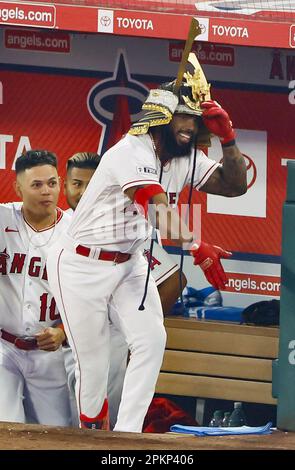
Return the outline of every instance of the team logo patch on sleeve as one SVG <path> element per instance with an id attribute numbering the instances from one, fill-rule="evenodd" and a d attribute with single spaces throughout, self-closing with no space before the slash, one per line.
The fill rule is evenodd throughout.
<path id="1" fill-rule="evenodd" d="M 143 166 L 144 167 L 137 167 L 137 170 L 138 174 L 152 174 L 156 175 L 157 173 L 157 172 L 155 168 Z"/>

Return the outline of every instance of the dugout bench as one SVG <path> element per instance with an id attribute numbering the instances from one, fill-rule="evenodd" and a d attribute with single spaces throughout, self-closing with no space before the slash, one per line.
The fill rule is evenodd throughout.
<path id="1" fill-rule="evenodd" d="M 167 334 L 167 341 L 164 359 L 156 388 L 156 393 L 183 396 L 269 404 L 276 404 L 276 400 L 272 396 L 272 361 L 278 357 L 279 328 L 242 325 L 230 322 L 220 322 L 179 317 L 165 317 L 165 323 Z"/>

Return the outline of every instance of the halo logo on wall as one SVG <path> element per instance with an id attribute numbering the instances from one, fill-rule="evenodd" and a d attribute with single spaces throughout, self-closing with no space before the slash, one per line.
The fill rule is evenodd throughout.
<path id="1" fill-rule="evenodd" d="M 210 213 L 256 217 L 266 218 L 267 168 L 267 133 L 264 131 L 236 129 L 237 139 L 238 145 L 246 161 L 247 173 L 247 193 L 241 196 L 232 198 L 225 198 L 221 196 L 207 194 L 207 212 Z M 212 139 L 212 146 L 208 152 L 209 157 L 218 161 L 220 158 L 220 145 L 217 138 Z"/>
<path id="2" fill-rule="evenodd" d="M 112 77 L 101 81 L 92 87 L 88 94 L 87 101 L 88 110 L 95 121 L 99 123 L 102 127 L 101 136 L 98 149 L 98 153 L 104 153 L 106 149 L 110 147 L 114 140 L 114 135 L 119 135 L 127 131 L 131 121 L 132 123 L 140 119 L 142 112 L 141 107 L 148 94 L 149 90 L 145 85 L 131 78 L 127 61 L 123 51 L 119 50 L 115 69 Z"/>
<path id="3" fill-rule="evenodd" d="M 253 159 L 244 153 L 242 154 L 245 160 L 246 165 L 247 177 L 247 190 L 249 190 L 254 184 L 257 178 L 257 169 Z M 210 157 L 213 158 L 215 157 L 211 153 Z M 223 157 L 220 161 L 220 163 L 223 163 Z"/>
<path id="4" fill-rule="evenodd" d="M 251 158 L 247 155 L 243 153 L 246 163 L 247 175 L 247 190 L 249 190 L 254 184 L 257 178 L 257 169 L 253 159 Z"/>

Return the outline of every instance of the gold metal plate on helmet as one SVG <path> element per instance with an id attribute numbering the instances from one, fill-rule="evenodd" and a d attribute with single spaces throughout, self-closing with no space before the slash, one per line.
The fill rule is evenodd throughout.
<path id="1" fill-rule="evenodd" d="M 210 90 L 210 84 L 208 84 L 207 80 L 200 64 L 195 54 L 196 53 L 190 53 L 188 58 L 188 62 L 194 67 L 194 71 L 192 75 L 189 71 L 185 72 L 183 78 L 185 79 L 187 86 L 191 87 L 193 101 L 187 96 L 182 96 L 182 98 L 185 102 L 187 106 L 197 111 L 201 109 L 201 102 L 207 101 L 211 99 Z"/>

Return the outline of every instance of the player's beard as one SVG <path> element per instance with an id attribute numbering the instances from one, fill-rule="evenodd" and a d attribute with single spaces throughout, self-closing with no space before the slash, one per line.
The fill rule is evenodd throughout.
<path id="1" fill-rule="evenodd" d="M 194 136 L 192 133 L 191 139 L 188 143 L 184 144 L 178 144 L 176 140 L 175 136 L 169 125 L 167 125 L 162 127 L 162 138 L 164 143 L 163 147 L 165 150 L 165 156 L 170 159 L 183 157 L 189 155 L 193 146 Z"/>

